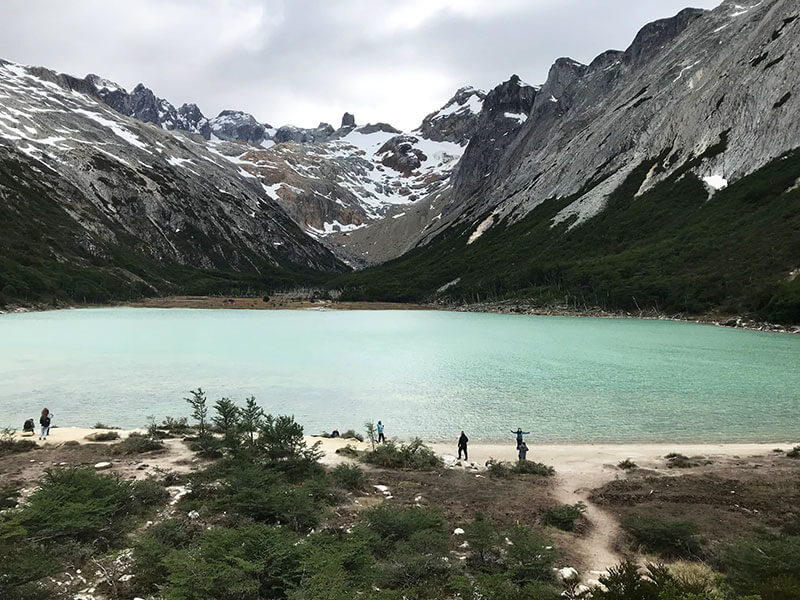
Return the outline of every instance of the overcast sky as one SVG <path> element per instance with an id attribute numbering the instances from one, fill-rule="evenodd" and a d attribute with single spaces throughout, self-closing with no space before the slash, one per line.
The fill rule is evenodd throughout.
<path id="1" fill-rule="evenodd" d="M 81 76 L 93 71 L 130 89 L 140 81 L 177 106 L 184 102 L 196 102 L 208 117 L 226 108 L 242 109 L 273 125 L 313 126 L 324 120 L 338 126 L 343 111 L 353 112 L 359 124 L 384 120 L 404 129 L 414 129 L 426 114 L 440 107 L 461 85 L 489 89 L 516 73 L 529 83 L 542 83 L 553 60 L 566 55 L 585 63 L 607 48 L 625 49 L 644 23 L 676 14 L 689 0 L 130 0 L 3 0 L 0 10 L 0 57 L 24 64 L 34 64 Z M 721 0 L 691 0 L 692 7 L 713 8 Z"/>

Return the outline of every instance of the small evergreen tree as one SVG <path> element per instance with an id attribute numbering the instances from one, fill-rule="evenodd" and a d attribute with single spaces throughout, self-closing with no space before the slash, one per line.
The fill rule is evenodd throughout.
<path id="1" fill-rule="evenodd" d="M 198 387 L 198 389 L 190 391 L 191 397 L 184 399 L 189 403 L 192 408 L 192 417 L 198 422 L 198 435 L 202 438 L 207 435 L 207 428 L 206 421 L 208 413 L 208 409 L 206 403 L 206 396 L 204 391 Z"/>
<path id="2" fill-rule="evenodd" d="M 258 431 L 262 424 L 264 416 L 263 409 L 257 404 L 254 395 L 247 398 L 245 407 L 240 409 L 240 416 L 241 428 L 248 438 L 250 447 L 253 448 L 255 444 L 255 432 Z"/>
<path id="3" fill-rule="evenodd" d="M 375 446 L 377 438 L 377 431 L 375 426 L 372 421 L 368 421 L 364 424 L 368 439 L 370 441 L 373 451 L 375 451 Z"/>
<path id="4" fill-rule="evenodd" d="M 214 424 L 223 434 L 225 447 L 234 452 L 239 447 L 240 416 L 240 412 L 237 406 L 228 398 L 222 398 L 215 403 L 216 416 L 213 419 Z"/>

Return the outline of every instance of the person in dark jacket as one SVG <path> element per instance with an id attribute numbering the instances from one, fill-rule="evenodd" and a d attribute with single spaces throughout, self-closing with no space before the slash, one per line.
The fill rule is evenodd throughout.
<path id="1" fill-rule="evenodd" d="M 465 461 L 468 460 L 467 445 L 469 440 L 462 429 L 460 436 L 458 440 L 458 456 L 460 461 L 462 452 L 463 451 Z"/>
<path id="2" fill-rule="evenodd" d="M 523 436 L 531 433 L 523 431 L 520 427 L 515 431 L 511 430 L 513 431 L 511 432 L 516 434 L 516 441 L 517 449 L 523 442 L 524 444 Z"/>
<path id="3" fill-rule="evenodd" d="M 42 412 L 40 417 L 40 421 L 41 431 L 39 439 L 42 440 L 46 440 L 49 433 L 51 422 L 52 417 L 48 408 L 44 408 Z"/>
<path id="4" fill-rule="evenodd" d="M 518 446 L 518 457 L 520 462 L 525 461 L 526 461 L 526 457 L 528 452 L 528 448 L 525 442 L 523 440 Z"/>

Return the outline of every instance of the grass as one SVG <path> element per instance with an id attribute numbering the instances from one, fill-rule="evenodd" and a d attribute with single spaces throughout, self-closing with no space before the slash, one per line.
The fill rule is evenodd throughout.
<path id="1" fill-rule="evenodd" d="M 622 470 L 631 470 L 636 469 L 638 465 L 630 459 L 626 459 L 617 463 L 617 467 Z"/>

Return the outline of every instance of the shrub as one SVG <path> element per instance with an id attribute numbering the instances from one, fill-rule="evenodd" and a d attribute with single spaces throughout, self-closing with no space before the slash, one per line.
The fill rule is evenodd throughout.
<path id="1" fill-rule="evenodd" d="M 319 449 L 319 443 L 315 443 L 311 448 L 307 448 L 303 435 L 303 427 L 295 421 L 294 417 L 284 415 L 280 416 L 266 415 L 263 419 L 255 445 L 259 459 L 264 460 L 270 465 L 286 474 L 292 480 L 301 479 L 321 470 L 317 462 L 323 454 Z"/>
<path id="2" fill-rule="evenodd" d="M 14 439 L 15 429 L 7 428 L 0 430 L 0 456 L 24 452 L 38 448 L 37 444 L 32 440 L 18 440 Z"/>
<path id="3" fill-rule="evenodd" d="M 353 491 L 363 490 L 367 484 L 367 478 L 363 470 L 357 465 L 339 464 L 332 470 L 332 476 L 335 484 L 339 487 Z"/>
<path id="4" fill-rule="evenodd" d="M 166 583 L 162 592 L 163 597 L 172 600 L 258 600 L 262 598 L 285 598 L 288 592 L 299 584 L 302 576 L 300 564 L 303 549 L 296 535 L 285 529 L 257 524 L 252 524 L 233 529 L 216 528 L 205 532 L 189 547 L 172 551 L 162 561 L 167 574 Z"/>
<path id="5" fill-rule="evenodd" d="M 3 509 L 13 508 L 17 506 L 21 488 L 20 484 L 13 482 L 5 482 L 0 485 L 0 510 Z"/>
<path id="6" fill-rule="evenodd" d="M 93 429 L 111 430 L 118 429 L 120 428 L 116 427 L 115 427 L 104 424 L 102 422 L 98 422 L 93 426 Z"/>
<path id="7" fill-rule="evenodd" d="M 139 454 L 164 449 L 164 443 L 151 437 L 137 432 L 132 432 L 124 440 L 110 447 L 110 453 L 117 455 L 124 455 Z"/>
<path id="8" fill-rule="evenodd" d="M 574 531 L 576 521 L 581 519 L 587 508 L 583 502 L 579 502 L 573 505 L 564 505 L 547 510 L 544 514 L 543 518 L 543 522 L 547 525 L 553 526 L 564 531 Z"/>
<path id="9" fill-rule="evenodd" d="M 523 475 L 529 474 L 548 477 L 555 475 L 555 471 L 553 467 L 532 461 L 520 461 L 516 463 L 512 463 L 504 461 L 498 461 L 490 460 L 488 471 L 490 476 L 498 478 L 509 478 L 514 474 Z"/>
<path id="10" fill-rule="evenodd" d="M 239 459 L 228 464 L 221 485 L 214 484 L 207 486 L 193 485 L 193 492 L 189 501 L 193 506 L 197 502 L 209 505 L 213 513 L 231 512 L 256 521 L 269 524 L 285 524 L 294 530 L 304 532 L 316 527 L 320 521 L 322 506 L 318 484 L 313 481 L 301 486 L 287 484 L 286 477 L 282 473 L 243 459 Z"/>
<path id="11" fill-rule="evenodd" d="M 631 470 L 637 468 L 638 466 L 636 463 L 629 459 L 625 459 L 617 464 L 617 467 L 622 470 Z"/>
<path id="12" fill-rule="evenodd" d="M 120 437 L 117 431 L 107 431 L 105 432 L 100 432 L 96 433 L 91 436 L 92 441 L 101 442 L 118 440 Z"/>
<path id="13" fill-rule="evenodd" d="M 484 572 L 498 572 L 501 568 L 501 556 L 499 550 L 501 537 L 494 524 L 482 513 L 476 513 L 472 522 L 466 526 L 465 533 L 466 540 L 469 545 L 470 555 L 467 560 L 471 568 Z"/>
<path id="14" fill-rule="evenodd" d="M 158 429 L 164 430 L 169 433 L 175 435 L 185 435 L 190 434 L 193 430 L 188 424 L 188 420 L 185 416 L 178 419 L 168 416 L 162 421 L 162 422 Z"/>
<path id="15" fill-rule="evenodd" d="M 23 508 L 11 516 L 3 525 L 8 530 L 26 534 L 31 542 L 62 543 L 67 540 L 75 540 L 81 542 L 97 542 L 102 546 L 111 546 L 117 543 L 120 537 L 132 524 L 131 517 L 164 498 L 164 494 L 155 494 L 151 484 L 126 482 L 110 476 L 101 475 L 92 469 L 80 468 L 46 470 L 40 489 L 31 496 Z"/>
<path id="16" fill-rule="evenodd" d="M 797 459 L 800 458 L 800 446 L 796 446 L 785 454 L 789 458 Z"/>
<path id="17" fill-rule="evenodd" d="M 772 600 L 786 600 L 800 597 L 800 536 L 781 535 L 764 531 L 753 536 L 728 545 L 720 552 L 719 565 L 726 577 L 727 582 L 740 594 L 753 594 Z"/>
<path id="18" fill-rule="evenodd" d="M 199 525 L 189 519 L 173 518 L 154 525 L 138 536 L 133 545 L 133 555 L 136 590 L 144 594 L 156 591 L 158 585 L 163 584 L 166 580 L 168 573 L 164 560 L 171 550 L 187 548 L 203 530 Z"/>
<path id="19" fill-rule="evenodd" d="M 369 529 L 377 535 L 379 542 L 375 550 L 379 556 L 386 556 L 402 546 L 404 550 L 413 550 L 417 552 L 435 552 L 442 553 L 446 552 L 449 544 L 444 517 L 438 510 L 418 507 L 397 507 L 387 503 L 383 503 L 365 512 L 365 520 Z"/>
<path id="20" fill-rule="evenodd" d="M 443 466 L 442 460 L 427 446 L 418 437 L 408 444 L 402 444 L 398 445 L 392 441 L 379 445 L 372 451 L 365 454 L 360 458 L 366 462 L 384 468 L 429 471 Z"/>
<path id="21" fill-rule="evenodd" d="M 555 476 L 555 469 L 551 466 L 537 462 L 524 460 L 516 463 L 513 468 L 513 471 L 518 474 L 524 475 L 528 474 L 546 477 Z"/>
<path id="22" fill-rule="evenodd" d="M 344 456 L 352 458 L 358 458 L 360 455 L 359 451 L 351 445 L 347 443 L 347 445 L 341 448 L 336 449 L 335 453 Z"/>
<path id="23" fill-rule="evenodd" d="M 693 558 L 700 554 L 700 545 L 698 537 L 698 528 L 696 524 L 686 521 L 664 520 L 656 517 L 630 516 L 623 519 L 621 525 L 637 545 L 650 552 L 669 558 Z"/>
<path id="24" fill-rule="evenodd" d="M 360 442 L 364 442 L 364 437 L 353 429 L 349 429 L 343 433 L 339 436 L 344 439 L 355 439 Z"/>
<path id="25" fill-rule="evenodd" d="M 698 462 L 693 460 L 682 454 L 673 452 L 665 456 L 667 460 L 667 468 L 689 468 L 699 466 Z"/>
<path id="26" fill-rule="evenodd" d="M 551 581 L 553 576 L 553 565 L 556 559 L 556 555 L 547 539 L 537 532 L 520 525 L 514 525 L 506 534 L 511 544 L 506 547 L 506 562 L 509 575 L 514 582 L 521 585 L 534 581 Z"/>

